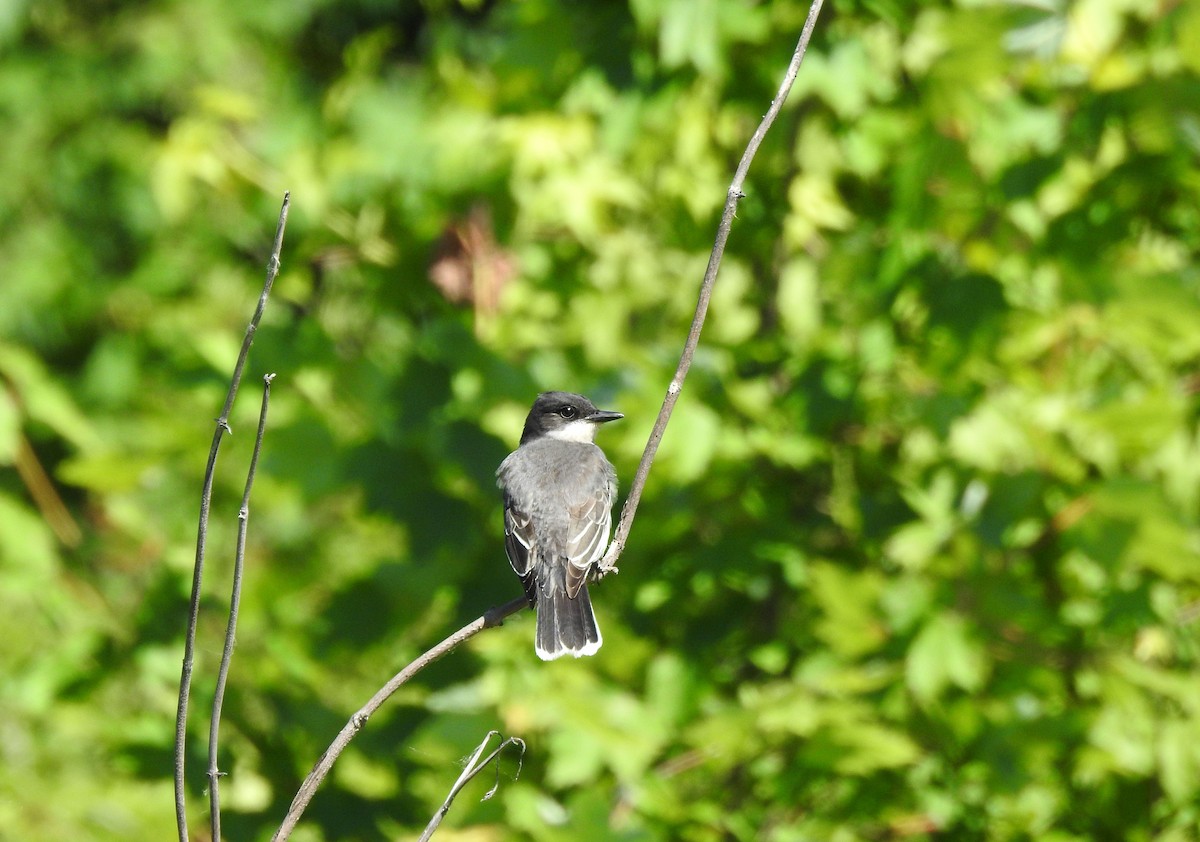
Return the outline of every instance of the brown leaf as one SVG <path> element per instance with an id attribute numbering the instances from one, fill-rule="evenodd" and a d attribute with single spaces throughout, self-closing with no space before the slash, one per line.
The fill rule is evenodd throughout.
<path id="1" fill-rule="evenodd" d="M 515 257 L 496 243 L 490 210 L 482 204 L 475 204 L 465 219 L 455 221 L 448 226 L 439 242 L 429 269 L 429 278 L 449 302 L 472 305 L 477 317 L 489 316 L 497 310 L 502 291 L 515 276 L 517 268 Z"/>

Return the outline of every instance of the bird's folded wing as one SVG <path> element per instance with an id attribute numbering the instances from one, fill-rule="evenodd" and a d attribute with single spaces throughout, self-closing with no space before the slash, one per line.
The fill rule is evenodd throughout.
<path id="1" fill-rule="evenodd" d="M 534 531 L 531 517 L 516 508 L 510 497 L 505 500 L 505 541 L 506 553 L 514 571 L 524 580 L 530 575 L 532 555 L 531 549 L 534 541 Z"/>
<path id="2" fill-rule="evenodd" d="M 612 492 L 608 488 L 590 496 L 578 505 L 569 507 L 568 543 L 566 548 L 568 563 L 566 582 L 568 596 L 574 598 L 586 580 L 589 571 L 594 563 L 599 560 L 605 550 L 611 525 Z"/>

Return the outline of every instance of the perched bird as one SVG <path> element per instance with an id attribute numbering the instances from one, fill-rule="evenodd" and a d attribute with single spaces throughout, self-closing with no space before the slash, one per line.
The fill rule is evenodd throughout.
<path id="1" fill-rule="evenodd" d="M 599 424 L 623 418 L 621 413 L 599 410 L 585 396 L 559 391 L 540 393 L 528 414 L 519 445 L 500 465 L 497 474 L 505 505 L 505 546 L 509 561 L 522 582 L 529 601 L 536 609 L 535 653 L 544 660 L 552 660 L 568 653 L 576 657 L 595 654 L 603 642 L 589 598 L 586 580 L 607 547 L 616 488 L 616 472 L 594 440 Z"/>

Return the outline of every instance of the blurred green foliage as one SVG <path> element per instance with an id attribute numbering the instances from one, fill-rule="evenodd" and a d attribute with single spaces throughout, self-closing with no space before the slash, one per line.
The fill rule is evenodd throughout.
<path id="1" fill-rule="evenodd" d="M 655 466 L 619 575 L 594 592 L 607 643 L 596 658 L 545 665 L 534 657 L 528 612 L 432 667 L 367 725 L 312 804 L 296 840 L 413 838 L 489 727 L 529 742 L 521 779 L 507 757 L 497 797 L 482 804 L 483 777 L 461 796 L 438 838 L 563 840 L 1194 839 L 1200 837 L 1200 291 L 1200 4 L 1117 0 L 1057 2 L 830 0 L 792 96 L 750 173 L 699 354 Z M 188 788 L 195 836 L 205 834 L 205 728 L 228 596 L 234 529 L 263 372 L 279 372 L 251 514 L 247 577 L 223 733 L 227 838 L 267 839 L 299 783 L 339 727 L 392 672 L 453 629 L 521 591 L 504 558 L 493 470 L 517 438 L 524 409 L 541 388 L 579 389 L 628 416 L 602 435 L 627 484 L 676 361 L 733 166 L 776 89 L 808 8 L 794 0 L 255 2 L 11 3 L 1 17 L 0 360 L 0 839 L 164 839 L 173 833 L 170 747 L 201 477 L 213 424 L 260 282 L 283 190 L 294 196 L 282 267 L 219 464 L 193 696 Z"/>

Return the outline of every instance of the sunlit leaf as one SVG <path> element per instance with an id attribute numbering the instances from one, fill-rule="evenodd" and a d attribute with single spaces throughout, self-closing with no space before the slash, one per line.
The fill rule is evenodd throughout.
<path id="1" fill-rule="evenodd" d="M 927 705 L 952 686 L 970 692 L 979 691 L 986 679 L 991 664 L 981 644 L 971 633 L 965 620 L 950 613 L 943 613 L 936 616 L 922 629 L 909 647 L 905 672 L 907 685 L 917 699 Z"/>

